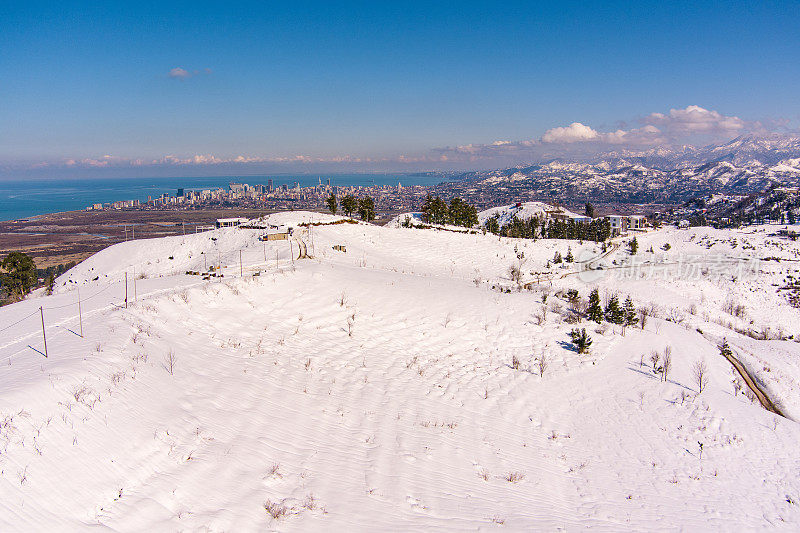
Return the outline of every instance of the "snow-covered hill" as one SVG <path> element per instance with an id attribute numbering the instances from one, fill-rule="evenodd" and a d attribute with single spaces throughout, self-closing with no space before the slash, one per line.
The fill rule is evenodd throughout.
<path id="1" fill-rule="evenodd" d="M 800 249 L 765 226 L 745 230 L 669 229 L 639 235 L 639 255 L 628 255 L 623 238 L 605 255 L 595 243 L 545 240 L 525 241 L 486 235 L 345 223 L 339 217 L 297 212 L 272 215 L 268 222 L 294 227 L 296 240 L 261 242 L 259 230 L 227 229 L 189 236 L 123 243 L 104 250 L 60 277 L 55 295 L 38 295 L 0 310 L 0 524 L 3 531 L 108 529 L 116 531 L 233 530 L 359 531 L 568 530 L 796 530 L 800 525 L 799 424 L 764 410 L 734 387 L 735 375 L 715 347 L 723 336 L 790 418 L 800 417 L 800 350 L 799 313 L 774 286 L 797 274 Z M 651 311 L 645 329 L 575 321 L 563 291 L 577 289 L 583 301 L 595 286 L 605 298 L 614 291 Z M 673 368 L 665 383 L 652 371 L 651 353 L 672 350 Z M 567 334 L 578 325 L 594 338 L 589 354 L 577 354 Z M 700 360 L 708 366 L 709 385 L 700 394 L 691 369 Z M 556 251 L 565 256 L 568 246 L 580 263 L 548 265 Z M 222 264 L 220 279 L 184 274 Z M 43 357 L 40 307 L 46 324 L 48 358 Z M 508 278 L 512 264 L 524 270 L 520 285 Z M 736 331 L 766 331 L 769 340 L 758 340 Z M 299 239 L 314 259 L 297 259 Z M 588 263 L 604 270 L 582 271 Z M 124 305 L 126 272 L 129 302 Z"/>

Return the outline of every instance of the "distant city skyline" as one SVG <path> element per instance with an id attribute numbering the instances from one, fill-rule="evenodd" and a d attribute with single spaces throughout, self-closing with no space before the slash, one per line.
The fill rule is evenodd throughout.
<path id="1" fill-rule="evenodd" d="M 401 172 L 497 168 L 548 156 L 719 142 L 747 133 L 795 132 L 799 124 L 800 38 L 796 29 L 797 2 L 743 3 L 677 2 L 650 5 L 609 2 L 581 3 L 431 4 L 401 5 L 311 3 L 275 5 L 256 2 L 223 7 L 205 2 L 91 6 L 68 2 L 8 3 L 0 8 L 0 178 L 30 177 L 199 176 L 293 173 Z"/>

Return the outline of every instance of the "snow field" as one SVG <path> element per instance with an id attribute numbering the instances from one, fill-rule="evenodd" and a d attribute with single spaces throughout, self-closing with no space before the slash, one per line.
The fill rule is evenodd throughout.
<path id="1" fill-rule="evenodd" d="M 786 386 L 773 388 L 793 410 L 798 372 L 790 361 L 796 342 L 757 341 L 702 318 L 702 312 L 717 313 L 725 283 L 702 280 L 695 287 L 606 277 L 588 286 L 576 276 L 554 277 L 552 286 L 505 294 L 490 287 L 509 284 L 507 269 L 521 249 L 529 259 L 525 269 L 543 269 L 556 250 L 598 251 L 593 243 L 518 240 L 427 230 L 339 224 L 311 228 L 315 259 L 291 262 L 286 241 L 269 242 L 268 252 L 287 250 L 277 264 L 257 264 L 258 231 L 230 229 L 195 236 L 124 243 L 94 256 L 60 278 L 59 293 L 0 309 L 0 320 L 72 302 L 72 285 L 118 294 L 120 277 L 135 264 L 153 267 L 149 277 L 140 281 L 144 296 L 124 310 L 98 296 L 89 304 L 85 338 L 53 328 L 47 360 L 23 345 L 36 340 L 37 322 L 26 321 L 0 334 L 0 523 L 3 530 L 106 528 L 119 531 L 226 530 L 464 530 L 655 529 L 750 530 L 797 527 L 800 459 L 795 452 L 799 427 L 732 393 L 729 364 L 717 355 L 714 338 L 725 334 L 734 346 L 759 354 Z M 698 289 L 709 292 L 698 313 L 676 323 L 653 317 L 645 329 L 619 329 L 582 322 L 594 339 L 590 355 L 578 355 L 568 342 L 567 306 L 554 291 L 577 286 L 584 297 L 595 286 L 666 307 L 686 308 Z M 165 261 L 203 261 L 199 253 L 217 249 L 230 258 L 222 281 L 158 272 Z M 640 356 L 672 346 L 674 365 L 669 381 L 663 384 Z M 665 231 L 640 237 L 640 252 L 666 238 L 676 249 L 696 247 L 689 234 Z M 690 366 L 701 359 L 709 366 L 710 386 L 698 396 Z M 271 217 L 275 223 L 336 220 L 318 214 L 286 213 Z M 238 249 L 252 252 L 251 272 L 238 279 Z M 74 329 L 72 309 L 66 306 L 53 318 Z M 742 292 L 745 305 L 770 295 Z M 549 363 L 542 378 L 536 364 L 543 354 Z M 604 261 L 625 260 L 624 246 Z M 542 294 L 550 293 L 543 320 Z M 334 244 L 347 245 L 346 254 L 332 249 Z M 666 296 L 653 289 L 671 287 Z"/>

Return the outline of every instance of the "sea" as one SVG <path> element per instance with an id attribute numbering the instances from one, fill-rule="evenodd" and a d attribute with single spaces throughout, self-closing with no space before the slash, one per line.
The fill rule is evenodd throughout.
<path id="1" fill-rule="evenodd" d="M 448 180 L 442 174 L 361 174 L 242 176 L 208 177 L 142 178 L 115 178 L 53 179 L 45 178 L 0 180 L 0 221 L 16 220 L 49 213 L 82 210 L 93 204 L 130 200 L 146 201 L 148 196 L 155 197 L 168 193 L 174 196 L 179 188 L 194 190 L 225 188 L 232 182 L 266 186 L 270 178 L 275 186 L 298 184 L 302 187 L 313 186 L 320 183 L 341 186 L 406 185 L 434 185 Z"/>

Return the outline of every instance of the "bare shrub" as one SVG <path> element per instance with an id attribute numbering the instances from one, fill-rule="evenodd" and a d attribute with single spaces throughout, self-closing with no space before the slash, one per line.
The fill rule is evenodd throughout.
<path id="1" fill-rule="evenodd" d="M 705 361 L 697 361 L 694 365 L 692 369 L 692 374 L 695 381 L 698 387 L 698 393 L 702 393 L 706 387 L 708 382 L 708 370 Z"/>
<path id="2" fill-rule="evenodd" d="M 502 478 L 504 479 L 510 483 L 517 483 L 521 481 L 525 478 L 524 474 L 520 472 L 509 472 Z"/>
<path id="3" fill-rule="evenodd" d="M 746 315 L 746 309 L 744 305 L 738 303 L 732 299 L 728 299 L 723 305 L 722 310 L 734 317 L 740 318 L 744 318 Z"/>
<path id="4" fill-rule="evenodd" d="M 647 322 L 648 317 L 650 316 L 649 309 L 645 307 L 640 307 L 637 311 L 638 313 L 640 329 L 644 329 Z"/>
<path id="5" fill-rule="evenodd" d="M 347 297 L 346 292 L 342 292 L 339 299 L 339 303 L 340 307 L 344 307 L 347 302 Z"/>
<path id="6" fill-rule="evenodd" d="M 515 355 L 512 357 L 512 361 L 511 365 L 514 370 L 519 370 L 520 366 L 520 362 L 519 358 Z"/>
<path id="7" fill-rule="evenodd" d="M 549 365 L 549 359 L 546 354 L 542 353 L 537 361 L 537 365 L 539 372 L 541 378 L 542 378 Z"/>
<path id="8" fill-rule="evenodd" d="M 177 361 L 177 357 L 172 349 L 165 355 L 164 362 L 164 368 L 168 371 L 170 375 L 174 375 L 174 371 L 175 365 Z"/>
<path id="9" fill-rule="evenodd" d="M 276 520 L 280 519 L 286 516 L 288 510 L 287 506 L 280 502 L 274 502 L 268 499 L 264 504 L 264 508 L 271 517 Z"/>
<path id="10" fill-rule="evenodd" d="M 650 355 L 650 360 L 653 366 L 654 373 L 656 371 L 658 367 L 658 363 L 660 359 L 660 355 L 657 351 L 653 350 Z"/>
<path id="11" fill-rule="evenodd" d="M 662 376 L 665 383 L 668 379 L 668 375 L 671 369 L 672 365 L 672 350 L 671 346 L 666 346 L 664 350 L 662 361 L 662 366 L 663 372 Z"/>

